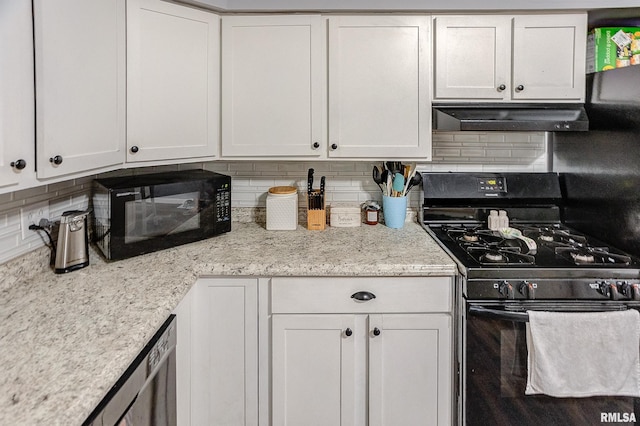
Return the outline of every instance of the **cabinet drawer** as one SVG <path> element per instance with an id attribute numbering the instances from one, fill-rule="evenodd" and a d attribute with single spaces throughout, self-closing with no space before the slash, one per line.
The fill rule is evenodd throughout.
<path id="1" fill-rule="evenodd" d="M 271 313 L 398 313 L 413 312 L 417 313 L 440 312 L 450 312 L 452 308 L 452 293 L 453 281 L 451 277 L 355 278 L 285 278 L 273 278 L 271 282 Z M 376 297 L 363 302 L 352 296 L 359 292 L 369 292 Z"/>

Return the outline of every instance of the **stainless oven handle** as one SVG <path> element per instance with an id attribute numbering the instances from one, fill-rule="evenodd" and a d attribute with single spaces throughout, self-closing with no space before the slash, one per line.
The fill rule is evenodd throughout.
<path id="1" fill-rule="evenodd" d="M 480 306 L 469 306 L 469 314 L 497 319 L 507 320 L 511 321 L 522 322 L 529 322 L 529 315 L 525 312 L 517 312 L 494 309 L 490 309 Z"/>
<path id="2" fill-rule="evenodd" d="M 473 306 L 469 306 L 469 314 L 479 316 L 501 320 L 505 320 L 519 322 L 529 322 L 529 316 L 527 312 L 508 311 L 497 309 L 492 309 L 481 306 L 471 305 Z M 629 309 L 624 305 L 614 305 L 607 308 L 600 306 L 596 308 L 592 309 L 582 306 L 581 308 L 577 309 L 553 309 L 553 311 L 573 312 L 591 312 L 620 311 Z"/>

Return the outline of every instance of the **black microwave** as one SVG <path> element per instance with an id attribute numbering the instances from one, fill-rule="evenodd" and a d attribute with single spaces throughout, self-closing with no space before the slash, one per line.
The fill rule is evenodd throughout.
<path id="1" fill-rule="evenodd" d="M 188 170 L 184 171 L 98 179 L 94 180 L 92 201 L 94 217 L 93 224 L 93 239 L 107 259 L 117 260 L 172 247 L 208 238 L 231 230 L 231 177 L 221 174 L 203 170 Z"/>

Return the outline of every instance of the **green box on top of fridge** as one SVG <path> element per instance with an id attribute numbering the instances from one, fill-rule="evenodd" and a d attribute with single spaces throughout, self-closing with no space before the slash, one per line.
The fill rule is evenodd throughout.
<path id="1" fill-rule="evenodd" d="M 587 39 L 587 57 L 586 72 L 591 73 L 640 64 L 640 27 L 603 27 L 596 28 L 589 32 Z"/>

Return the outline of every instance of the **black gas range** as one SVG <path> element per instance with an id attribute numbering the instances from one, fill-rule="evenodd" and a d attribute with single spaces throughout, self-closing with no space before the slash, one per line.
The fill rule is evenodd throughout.
<path id="1" fill-rule="evenodd" d="M 640 418 L 640 398 L 607 395 L 587 398 L 556 398 L 545 395 L 526 395 L 528 363 L 527 326 L 530 311 L 593 313 L 640 309 L 640 263 L 637 259 L 598 239 L 567 226 L 562 219 L 563 200 L 560 177 L 553 173 L 422 173 L 424 202 L 421 212 L 422 226 L 457 262 L 460 272 L 456 288 L 456 315 L 458 370 L 458 424 L 466 426 L 504 424 L 527 426 L 581 424 L 600 424 L 603 413 L 632 413 Z M 633 330 L 634 324 L 619 324 L 622 329 Z"/>
<path id="2" fill-rule="evenodd" d="M 470 299 L 539 299 L 640 300 L 640 261 L 594 237 L 586 235 L 562 223 L 562 195 L 560 177 L 554 173 L 423 173 L 424 201 L 421 218 L 423 226 L 456 261 L 463 276 L 463 295 Z M 507 219 L 508 225 L 499 221 Z"/>

